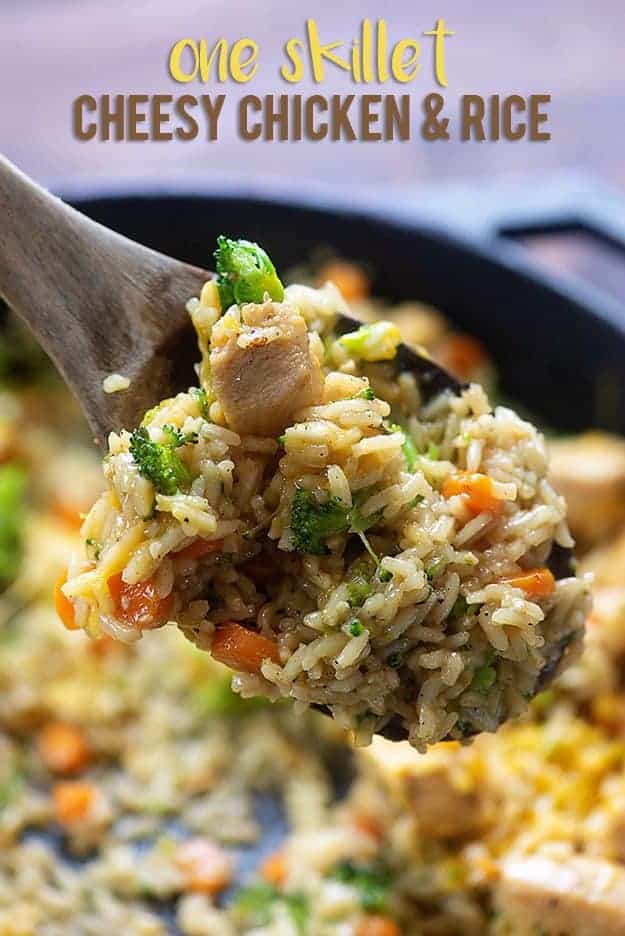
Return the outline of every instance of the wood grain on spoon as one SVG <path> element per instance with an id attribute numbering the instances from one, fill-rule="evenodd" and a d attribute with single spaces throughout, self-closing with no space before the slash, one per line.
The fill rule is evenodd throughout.
<path id="1" fill-rule="evenodd" d="M 104 446 L 109 431 L 137 425 L 151 405 L 194 382 L 192 364 L 199 355 L 185 306 L 187 299 L 199 292 L 209 272 L 175 260 L 129 240 L 96 223 L 41 188 L 0 155 L 0 294 L 29 327 L 52 359 L 81 403 L 99 446 Z M 113 371 L 131 379 L 131 387 L 123 393 L 105 394 L 101 382 Z"/>

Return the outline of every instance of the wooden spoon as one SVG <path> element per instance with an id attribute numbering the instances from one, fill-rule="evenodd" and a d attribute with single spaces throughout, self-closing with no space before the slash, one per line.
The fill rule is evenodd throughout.
<path id="1" fill-rule="evenodd" d="M 156 402 L 194 383 L 192 366 L 198 355 L 185 305 L 210 276 L 209 272 L 170 258 L 134 242 L 87 218 L 35 184 L 4 158 L 0 158 L 0 293 L 11 308 L 24 320 L 45 349 L 80 402 L 99 445 L 104 448 L 110 430 L 137 426 L 146 410 Z M 129 391 L 108 394 L 103 391 L 102 380 L 115 371 L 131 380 Z"/>
<path id="2" fill-rule="evenodd" d="M 109 431 L 137 426 L 148 408 L 195 383 L 193 364 L 198 358 L 197 344 L 185 305 L 190 297 L 199 295 L 203 283 L 214 274 L 144 247 L 91 220 L 41 188 L 0 155 L 0 295 L 27 324 L 51 358 L 81 404 L 99 446 L 104 448 Z M 398 359 L 401 369 L 416 372 L 424 391 L 459 390 L 457 381 L 438 366 L 402 344 Z M 103 392 L 103 379 L 116 372 L 132 381 L 129 390 L 111 394 Z M 338 324 L 341 331 L 356 329 L 359 323 L 345 316 Z"/>
<path id="3" fill-rule="evenodd" d="M 158 253 L 119 235 L 86 217 L 34 183 L 0 155 L 0 294 L 31 329 L 79 400 L 100 447 L 104 448 L 109 431 L 137 426 L 148 408 L 195 383 L 193 364 L 198 357 L 195 336 L 184 305 L 213 274 Z M 441 391 L 460 392 L 459 382 L 433 362 L 402 343 L 395 358 L 398 371 L 412 371 L 425 399 Z M 103 379 L 116 372 L 132 381 L 129 390 L 108 395 L 103 389 Z M 558 670 L 566 650 L 557 648 L 536 691 L 543 688 Z M 570 575 L 570 551 L 553 551 L 556 577 Z M 336 328 L 341 333 L 359 328 L 359 322 L 347 316 L 340 316 Z M 393 738 L 405 737 L 404 728 L 392 722 L 381 732 Z"/>

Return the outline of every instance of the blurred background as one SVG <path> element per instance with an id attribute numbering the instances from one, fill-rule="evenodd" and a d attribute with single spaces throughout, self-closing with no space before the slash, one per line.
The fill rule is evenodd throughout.
<path id="1" fill-rule="evenodd" d="M 625 188 L 625 72 L 622 54 L 625 20 L 625 5 L 619 0 L 560 0 L 504 5 L 497 0 L 395 1 L 391 4 L 352 0 L 294 3 L 283 0 L 233 0 L 227 3 L 212 0 L 0 0 L 0 82 L 2 106 L 0 150 L 34 176 L 44 181 L 165 180 L 221 174 L 309 186 L 313 183 L 349 188 L 358 186 L 413 187 L 422 194 L 457 180 L 490 186 L 503 180 L 537 178 L 563 170 L 586 173 L 621 191 Z M 79 143 L 71 137 L 71 102 L 80 93 L 210 93 L 225 90 L 232 99 L 241 94 L 292 91 L 277 77 L 286 38 L 304 34 L 306 16 L 315 16 L 324 40 L 353 38 L 363 17 L 388 19 L 390 41 L 432 29 L 439 16 L 456 35 L 448 41 L 448 103 L 463 93 L 552 93 L 550 143 L 426 143 L 419 139 L 403 143 L 242 143 L 232 120 L 224 125 L 218 145 L 199 139 L 186 143 Z M 260 44 L 260 70 L 250 86 L 175 85 L 167 73 L 167 54 L 175 40 L 188 36 L 211 39 L 253 36 Z M 423 39 L 423 71 L 409 87 L 418 99 L 434 88 L 430 40 Z M 326 93 L 355 91 L 337 72 L 325 86 Z M 402 92 L 403 87 L 391 84 L 384 90 Z M 311 86 L 296 89 L 306 95 Z"/>

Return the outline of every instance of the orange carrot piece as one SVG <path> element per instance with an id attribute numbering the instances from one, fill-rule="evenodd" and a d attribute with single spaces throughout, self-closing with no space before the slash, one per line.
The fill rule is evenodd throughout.
<path id="1" fill-rule="evenodd" d="M 48 724 L 42 731 L 38 740 L 39 753 L 44 763 L 49 770 L 58 773 L 75 773 L 85 768 L 90 761 L 90 751 L 85 738 L 82 733 L 77 727 L 59 722 Z"/>
<path id="2" fill-rule="evenodd" d="M 445 498 L 449 498 L 455 495 L 464 495 L 467 508 L 475 515 L 485 512 L 497 515 L 503 510 L 504 501 L 494 493 L 492 479 L 484 474 L 459 471 L 446 479 L 442 487 L 442 493 Z"/>
<path id="3" fill-rule="evenodd" d="M 350 819 L 355 829 L 364 834 L 379 842 L 384 838 L 384 831 L 380 822 L 376 817 L 369 813 L 363 812 L 355 812 Z"/>
<path id="4" fill-rule="evenodd" d="M 506 580 L 507 583 L 524 591 L 530 596 L 535 597 L 545 597 L 550 595 L 554 592 L 556 583 L 552 572 L 547 567 L 540 567 L 528 571 L 518 576 Z"/>
<path id="5" fill-rule="evenodd" d="M 116 615 L 127 624 L 142 629 L 148 629 L 160 626 L 165 622 L 172 606 L 172 596 L 162 599 L 156 591 L 154 578 L 150 578 L 143 582 L 132 584 L 125 583 L 120 573 L 108 578 L 108 587 L 115 606 Z"/>
<path id="6" fill-rule="evenodd" d="M 346 301 L 362 300 L 367 298 L 370 292 L 371 284 L 369 278 L 361 267 L 355 264 L 339 260 L 334 260 L 325 264 L 319 272 L 318 279 L 321 285 L 330 280 L 339 289 Z"/>
<path id="7" fill-rule="evenodd" d="M 220 551 L 223 545 L 223 540 L 209 541 L 199 538 L 181 550 L 170 554 L 171 558 L 196 559 Z"/>
<path id="8" fill-rule="evenodd" d="M 84 509 L 78 507 L 74 504 L 70 504 L 57 497 L 53 502 L 52 507 L 52 511 L 58 519 L 62 521 L 65 525 L 74 530 L 78 531 L 81 527 L 84 519 L 82 515 Z"/>
<path id="9" fill-rule="evenodd" d="M 260 867 L 260 874 L 267 882 L 279 887 L 283 885 L 286 879 L 288 870 L 287 867 L 286 857 L 283 851 L 278 851 L 265 858 Z"/>
<path id="10" fill-rule="evenodd" d="M 175 862 L 183 875 L 186 889 L 194 892 L 214 895 L 225 889 L 232 880 L 233 870 L 233 864 L 229 855 L 209 839 L 199 838 L 193 838 L 182 843 L 176 851 Z"/>
<path id="11" fill-rule="evenodd" d="M 57 783 L 53 789 L 53 801 L 56 821 L 63 825 L 69 825 L 82 820 L 86 818 L 94 802 L 96 795 L 96 788 L 91 784 L 78 781 L 65 781 Z"/>
<path id="12" fill-rule="evenodd" d="M 379 915 L 366 915 L 356 927 L 355 936 L 401 936 L 401 931 L 397 923 L 387 917 Z"/>
<path id="13" fill-rule="evenodd" d="M 118 651 L 122 648 L 127 650 L 130 646 L 114 639 L 107 634 L 97 638 L 91 638 L 88 645 L 88 649 L 95 658 L 105 658 L 113 651 Z"/>
<path id="14" fill-rule="evenodd" d="M 236 671 L 252 673 L 260 673 L 262 661 L 269 659 L 276 663 L 280 662 L 277 643 L 234 622 L 227 622 L 217 628 L 213 640 L 210 652 L 215 659 Z"/>
<path id="15" fill-rule="evenodd" d="M 60 573 L 56 581 L 54 591 L 54 600 L 56 612 L 64 625 L 68 630 L 74 630 L 79 629 L 75 619 L 75 611 L 72 603 L 65 595 L 62 590 L 62 586 L 67 582 L 67 571 Z"/>
<path id="16" fill-rule="evenodd" d="M 485 350 L 481 343 L 471 336 L 463 334 L 453 333 L 444 338 L 435 350 L 433 355 L 438 362 L 455 376 L 462 380 L 466 380 L 475 375 L 477 370 L 487 364 L 488 358 Z"/>

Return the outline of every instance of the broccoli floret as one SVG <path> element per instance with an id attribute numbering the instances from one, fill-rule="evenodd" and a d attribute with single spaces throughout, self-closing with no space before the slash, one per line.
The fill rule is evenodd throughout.
<path id="1" fill-rule="evenodd" d="M 411 473 L 414 472 L 419 455 L 419 453 L 414 441 L 407 431 L 397 424 L 390 424 L 389 429 L 393 432 L 402 432 L 404 439 L 402 446 L 402 450 L 406 466 L 406 470 Z"/>
<path id="2" fill-rule="evenodd" d="M 389 869 L 380 864 L 362 865 L 349 861 L 345 861 L 337 867 L 332 875 L 333 878 L 356 889 L 358 893 L 362 909 L 370 913 L 383 913 L 387 910 L 390 890 L 393 882 L 393 877 Z"/>
<path id="3" fill-rule="evenodd" d="M 204 419 L 209 420 L 209 410 L 210 406 L 207 394 L 205 388 L 193 388 L 192 393 L 198 403 L 200 414 Z"/>
<path id="4" fill-rule="evenodd" d="M 360 607 L 373 592 L 373 587 L 370 582 L 358 576 L 347 584 L 347 589 L 348 601 L 351 607 Z"/>
<path id="5" fill-rule="evenodd" d="M 496 681 L 497 677 L 496 671 L 491 665 L 486 665 L 477 668 L 474 673 L 471 685 L 471 688 L 478 692 L 484 693 L 489 691 Z"/>
<path id="6" fill-rule="evenodd" d="M 181 429 L 170 424 L 165 424 L 161 429 L 166 436 L 170 445 L 174 448 L 177 448 L 187 444 L 195 444 L 198 440 L 198 434 L 194 432 L 184 434 Z"/>
<path id="7" fill-rule="evenodd" d="M 163 444 L 152 441 L 146 427 L 140 427 L 131 434 L 130 451 L 140 473 L 150 481 L 158 492 L 165 495 L 173 495 L 184 485 L 189 484 L 191 480 L 189 471 L 176 452 L 176 448 L 185 443 L 186 437 L 182 437 L 184 441 L 179 441 L 179 436 L 174 433 L 166 433 L 171 441 Z"/>
<path id="8" fill-rule="evenodd" d="M 223 679 L 213 678 L 195 688 L 191 694 L 190 701 L 193 708 L 201 717 L 210 716 L 244 716 L 264 707 L 269 704 L 268 700 L 262 697 L 244 698 L 240 695 L 232 691 L 230 676 Z"/>
<path id="9" fill-rule="evenodd" d="M 312 493 L 302 488 L 297 488 L 293 500 L 291 516 L 291 526 L 293 531 L 295 549 L 300 552 L 318 555 L 324 555 L 326 551 L 325 541 L 331 536 L 347 532 L 350 526 L 349 511 L 336 496 L 323 503 L 319 503 Z"/>
<path id="10" fill-rule="evenodd" d="M 395 357 L 401 338 L 399 330 L 394 323 L 385 321 L 378 321 L 370 324 L 362 325 L 357 331 L 344 334 L 337 340 L 352 357 L 365 361 L 372 361 L 391 360 Z"/>
<path id="11" fill-rule="evenodd" d="M 264 926 L 271 922 L 272 911 L 274 907 L 281 905 L 286 908 L 295 926 L 298 933 L 303 935 L 306 931 L 309 912 L 308 898 L 303 894 L 297 893 L 282 894 L 277 888 L 270 884 L 262 882 L 249 884 L 237 892 L 232 904 L 232 908 L 237 918 L 242 922 L 255 927 Z"/>
<path id="12" fill-rule="evenodd" d="M 383 515 L 384 509 L 382 508 L 372 513 L 365 516 L 361 513 L 361 506 L 368 500 L 373 490 L 369 488 L 358 492 L 353 497 L 353 505 L 350 514 L 350 524 L 352 531 L 360 534 L 365 532 L 377 523 Z"/>
<path id="13" fill-rule="evenodd" d="M 217 274 L 217 284 L 222 308 L 225 309 L 234 303 L 262 303 L 267 293 L 273 301 L 282 301 L 284 296 L 284 288 L 268 255 L 258 244 L 245 240 L 234 240 L 221 235 L 217 241 L 218 245 L 214 254 Z"/>
<path id="14" fill-rule="evenodd" d="M 295 550 L 320 556 L 326 553 L 325 542 L 330 536 L 350 532 L 358 535 L 377 566 L 379 559 L 368 542 L 365 532 L 379 521 L 383 514 L 383 508 L 366 516 L 361 513 L 361 507 L 371 494 L 370 489 L 359 492 L 354 496 L 352 508 L 346 508 L 336 496 L 323 503 L 319 503 L 311 492 L 299 488 L 296 492 L 293 500 L 291 516 L 291 524 L 294 534 Z"/>
<path id="15" fill-rule="evenodd" d="M 26 478 L 24 470 L 17 465 L 8 463 L 0 467 L 0 586 L 8 584 L 17 575 L 21 560 L 21 539 L 20 532 L 22 524 Z"/>

